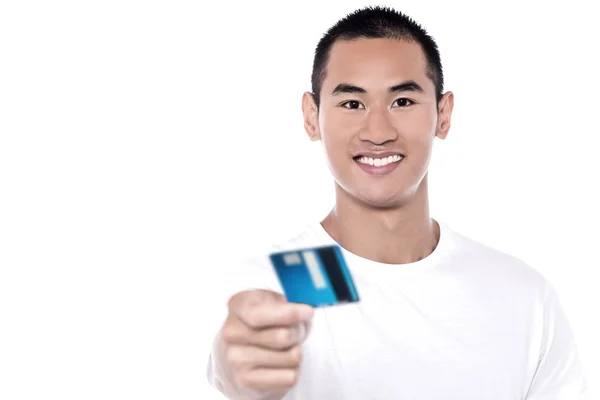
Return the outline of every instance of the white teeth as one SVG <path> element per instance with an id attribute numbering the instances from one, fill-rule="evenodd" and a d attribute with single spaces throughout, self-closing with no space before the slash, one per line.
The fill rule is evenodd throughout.
<path id="1" fill-rule="evenodd" d="M 394 155 L 386 157 L 382 158 L 378 158 L 362 157 L 360 157 L 356 160 L 361 163 L 370 165 L 379 166 L 384 166 L 390 163 L 397 162 L 398 162 L 404 157 L 400 155 Z"/>

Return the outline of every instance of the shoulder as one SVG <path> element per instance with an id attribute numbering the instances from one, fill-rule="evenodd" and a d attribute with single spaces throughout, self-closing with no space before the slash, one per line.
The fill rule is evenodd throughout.
<path id="1" fill-rule="evenodd" d="M 448 254 L 450 260 L 449 264 L 455 269 L 474 277 L 480 283 L 487 283 L 495 287 L 500 287 L 515 292 L 522 290 L 535 292 L 542 297 L 547 290 L 549 283 L 544 275 L 537 269 L 520 258 L 503 250 L 491 246 L 471 237 L 465 235 L 445 225 L 446 239 L 450 242 L 448 246 L 451 250 Z"/>

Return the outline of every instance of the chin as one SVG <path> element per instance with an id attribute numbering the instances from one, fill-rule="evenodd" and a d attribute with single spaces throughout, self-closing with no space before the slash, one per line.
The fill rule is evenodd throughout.
<path id="1" fill-rule="evenodd" d="M 378 209 L 390 209 L 397 208 L 401 206 L 407 202 L 407 198 L 400 192 L 396 192 L 392 194 L 374 193 L 364 193 L 353 196 L 362 203 L 367 206 L 371 208 Z"/>
<path id="2" fill-rule="evenodd" d="M 417 189 L 410 185 L 408 186 L 403 182 L 380 182 L 377 184 L 370 182 L 363 184 L 357 184 L 357 179 L 349 179 L 345 182 L 340 180 L 336 180 L 337 189 L 342 196 L 348 198 L 357 203 L 368 208 L 377 209 L 392 209 L 401 207 L 409 202 L 415 196 Z"/>

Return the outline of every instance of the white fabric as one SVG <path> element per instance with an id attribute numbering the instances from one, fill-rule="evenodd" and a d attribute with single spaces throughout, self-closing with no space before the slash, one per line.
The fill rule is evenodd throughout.
<path id="1" fill-rule="evenodd" d="M 286 395 L 285 400 L 368 400 L 372 399 L 415 400 L 512 400 L 581 400 L 586 386 L 572 332 L 553 287 L 541 274 L 518 259 L 464 237 L 441 222 L 440 241 L 434 252 L 424 259 L 410 264 L 392 265 L 373 262 L 343 250 L 361 300 L 357 303 L 316 309 L 311 332 L 304 345 L 304 355 L 299 383 Z M 261 286 L 282 292 L 266 254 L 248 261 L 241 270 L 226 275 L 243 280 L 235 290 Z M 314 223 L 297 236 L 276 247 L 280 250 L 322 245 L 335 243 L 319 223 Z M 212 369 L 209 364 L 209 380 L 214 383 Z"/>

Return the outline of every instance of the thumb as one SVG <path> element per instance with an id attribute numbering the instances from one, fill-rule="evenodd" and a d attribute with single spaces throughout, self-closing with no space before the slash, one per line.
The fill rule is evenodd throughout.
<path id="1" fill-rule="evenodd" d="M 260 296 L 263 296 L 264 301 L 270 301 L 280 303 L 287 302 L 287 300 L 285 296 L 281 293 L 271 290 L 263 289 L 259 289 L 258 291 Z"/>
<path id="2" fill-rule="evenodd" d="M 262 305 L 279 304 L 286 303 L 287 301 L 286 297 L 282 294 L 272 290 L 264 289 L 253 289 L 245 292 L 244 298 L 248 305 L 256 306 L 257 305 Z"/>

